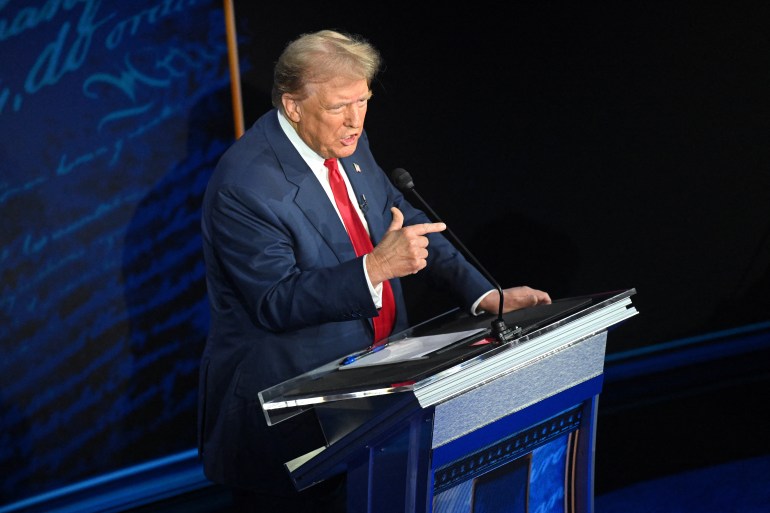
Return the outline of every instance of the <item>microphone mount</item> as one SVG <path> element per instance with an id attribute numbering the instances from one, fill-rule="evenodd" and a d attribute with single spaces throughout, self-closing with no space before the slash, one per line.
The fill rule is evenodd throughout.
<path id="1" fill-rule="evenodd" d="M 497 316 L 491 323 L 491 332 L 497 344 L 506 343 L 516 339 L 522 334 L 522 328 L 518 326 L 508 327 L 503 317 L 504 303 L 504 295 L 502 287 L 466 247 L 448 226 L 443 232 L 468 260 L 470 260 L 486 279 L 490 281 L 496 289 L 499 295 L 499 306 Z M 420 205 L 434 222 L 444 222 L 439 217 L 415 189 L 413 180 L 410 174 L 402 168 L 396 168 L 391 173 L 391 179 L 399 190 L 409 193 L 417 199 Z"/>

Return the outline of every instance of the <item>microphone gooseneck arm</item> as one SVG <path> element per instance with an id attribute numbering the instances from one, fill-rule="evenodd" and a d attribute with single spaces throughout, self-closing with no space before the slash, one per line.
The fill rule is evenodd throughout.
<path id="1" fill-rule="evenodd" d="M 443 232 L 467 259 L 471 261 L 482 274 L 496 289 L 499 295 L 499 304 L 497 318 L 492 321 L 492 334 L 499 343 L 504 343 L 515 339 L 523 330 L 519 327 L 509 328 L 503 319 L 504 303 L 504 296 L 503 289 L 497 281 L 465 246 L 448 226 Z M 414 183 L 410 174 L 402 168 L 395 168 L 391 174 L 391 179 L 399 190 L 411 193 L 418 201 L 420 205 L 434 222 L 443 222 L 440 218 L 414 188 Z"/>

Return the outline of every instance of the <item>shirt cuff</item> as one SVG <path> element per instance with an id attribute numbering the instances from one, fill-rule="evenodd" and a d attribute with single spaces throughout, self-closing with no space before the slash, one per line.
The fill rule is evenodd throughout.
<path id="1" fill-rule="evenodd" d="M 377 287 L 373 286 L 367 272 L 366 265 L 366 261 L 368 254 L 362 258 L 364 273 L 373 303 L 378 310 L 382 307 L 382 288 L 383 286 L 381 282 Z M 479 301 L 482 299 L 480 297 Z"/>
<path id="2" fill-rule="evenodd" d="M 488 295 L 493 292 L 495 292 L 495 288 L 481 295 L 472 305 L 471 308 L 471 315 L 478 316 L 487 312 L 478 308 L 479 303 Z"/>

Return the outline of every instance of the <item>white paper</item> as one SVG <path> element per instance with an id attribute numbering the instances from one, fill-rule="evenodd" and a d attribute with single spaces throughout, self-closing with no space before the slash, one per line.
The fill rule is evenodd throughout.
<path id="1" fill-rule="evenodd" d="M 340 365 L 340 369 L 347 369 L 416 359 L 465 338 L 481 333 L 484 329 L 479 329 L 435 335 L 418 337 L 409 337 L 391 342 L 378 351 L 368 354 L 349 364 Z"/>

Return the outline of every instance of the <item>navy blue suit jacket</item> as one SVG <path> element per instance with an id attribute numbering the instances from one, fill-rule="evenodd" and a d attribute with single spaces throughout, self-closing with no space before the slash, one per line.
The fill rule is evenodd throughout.
<path id="1" fill-rule="evenodd" d="M 323 444 L 312 416 L 307 414 L 268 428 L 257 397 L 260 391 L 370 345 L 373 337 L 371 318 L 377 314 L 368 289 L 361 258 L 356 257 L 346 231 L 319 182 L 279 126 L 276 109 L 263 115 L 220 159 L 204 196 L 202 227 L 211 323 L 210 332 L 201 362 L 199 404 L 199 445 L 206 475 L 215 482 L 244 487 L 276 490 L 289 485 L 283 463 Z M 412 207 L 392 184 L 375 161 L 364 132 L 353 155 L 341 160 L 357 199 L 366 196 L 365 216 L 375 245 L 381 240 L 393 218 L 389 207 L 396 206 L 405 214 L 404 226 L 430 221 L 422 212 Z M 458 305 L 467 308 L 493 286 L 441 235 L 431 233 L 427 269 L 438 286 L 455 293 Z M 408 327 L 401 285 L 396 278 L 391 282 L 397 305 L 395 333 Z"/>

